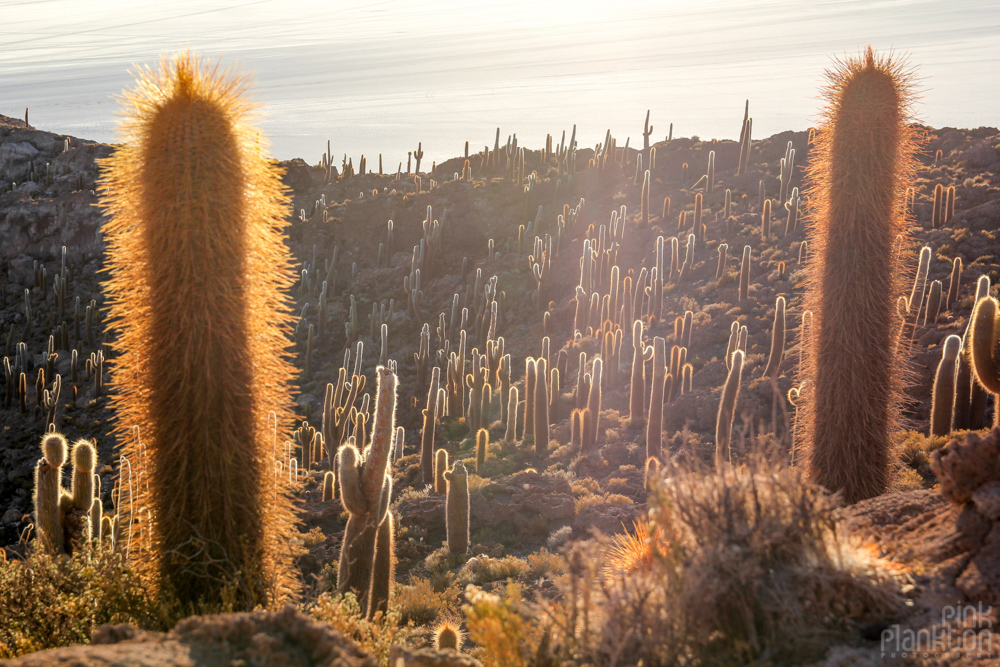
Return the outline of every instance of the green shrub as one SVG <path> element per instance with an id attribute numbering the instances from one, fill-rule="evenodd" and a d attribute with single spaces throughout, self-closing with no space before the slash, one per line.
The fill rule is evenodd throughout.
<path id="1" fill-rule="evenodd" d="M 0 562 L 0 608 L 2 615 L 0 626 L 0 658 L 8 658 L 25 653 L 78 643 L 88 643 L 93 630 L 102 623 L 131 623 L 144 629 L 157 630 L 165 629 L 169 622 L 167 615 L 149 594 L 135 572 L 126 568 L 120 557 L 103 550 L 83 550 L 70 557 L 52 557 L 38 551 L 23 561 Z"/>

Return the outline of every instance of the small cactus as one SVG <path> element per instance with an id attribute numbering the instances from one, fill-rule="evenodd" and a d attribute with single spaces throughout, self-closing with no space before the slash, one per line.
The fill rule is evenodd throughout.
<path id="1" fill-rule="evenodd" d="M 459 651 L 463 641 L 463 635 L 458 626 L 450 622 L 446 621 L 438 625 L 434 631 L 434 649 L 441 650 Z"/>
<path id="2" fill-rule="evenodd" d="M 665 339 L 661 337 L 654 337 L 653 341 L 652 364 L 652 375 L 648 418 L 646 426 L 646 459 L 654 459 L 660 456 L 662 441 L 662 424 L 664 396 L 664 384 L 666 372 L 665 351 Z"/>
<path id="3" fill-rule="evenodd" d="M 783 355 L 785 343 L 785 329 L 786 325 L 785 310 L 785 297 L 779 296 L 776 301 L 774 323 L 773 322 L 771 349 L 768 363 L 763 374 L 764 377 L 772 378 L 777 376 L 781 363 Z"/>
<path id="4" fill-rule="evenodd" d="M 322 497 L 322 502 L 328 502 L 332 500 L 334 496 L 335 476 L 334 471 L 326 471 L 323 478 Z"/>
<path id="5" fill-rule="evenodd" d="M 483 467 L 485 463 L 487 447 L 489 439 L 489 433 L 487 429 L 482 428 L 477 432 L 476 439 L 476 473 L 482 476 Z"/>
<path id="6" fill-rule="evenodd" d="M 547 454 L 549 443 L 549 415 L 546 376 L 546 361 L 544 357 L 540 357 L 535 362 L 535 368 L 534 415 L 534 433 L 533 440 L 537 456 L 543 456 Z"/>
<path id="7" fill-rule="evenodd" d="M 447 540 L 449 552 L 453 554 L 465 554 L 469 547 L 469 534 L 470 512 L 468 481 L 468 474 L 462 460 L 457 460 L 450 471 L 443 473 L 448 484 L 446 503 L 446 518 Z"/>

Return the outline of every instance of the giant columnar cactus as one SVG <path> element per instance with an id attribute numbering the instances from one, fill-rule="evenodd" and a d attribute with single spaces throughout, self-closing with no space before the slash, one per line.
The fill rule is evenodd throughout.
<path id="1" fill-rule="evenodd" d="M 549 440 L 549 420 L 547 374 L 545 357 L 540 357 L 535 362 L 534 413 L 533 411 L 534 427 L 533 439 L 536 452 L 539 456 L 545 456 L 548 450 Z"/>
<path id="2" fill-rule="evenodd" d="M 509 443 L 514 442 L 516 438 L 517 421 L 518 391 L 516 387 L 510 387 L 508 395 L 507 418 L 504 438 L 504 442 Z"/>
<path id="3" fill-rule="evenodd" d="M 646 458 L 659 458 L 661 450 L 662 438 L 663 396 L 666 371 L 665 346 L 665 339 L 661 337 L 654 337 L 652 349 L 652 376 L 649 407 L 649 415 L 646 427 Z"/>
<path id="4" fill-rule="evenodd" d="M 956 374 L 958 356 L 961 346 L 961 338 L 956 335 L 951 335 L 946 338 L 943 347 L 942 357 L 938 366 L 933 386 L 932 404 L 930 424 L 930 436 L 945 436 L 951 432 L 955 396 Z"/>
<path id="5" fill-rule="evenodd" d="M 1000 317 L 1000 305 L 994 297 L 984 296 L 976 303 L 971 317 L 970 336 L 970 358 L 972 370 L 978 383 L 988 391 L 994 394 L 995 400 L 1000 394 L 1000 365 L 998 361 L 1000 346 L 998 339 L 997 321 Z M 994 415 L 994 426 L 1000 425 L 1000 410 L 995 410 Z"/>
<path id="6" fill-rule="evenodd" d="M 642 338 L 643 325 L 641 320 L 634 320 L 632 328 L 632 345 L 634 353 L 631 372 L 629 411 L 630 409 L 629 423 L 634 426 L 638 426 L 642 424 L 644 417 L 645 379 L 644 362 L 652 358 L 653 352 L 652 348 L 644 345 Z"/>
<path id="7" fill-rule="evenodd" d="M 720 466 L 730 461 L 731 451 L 730 445 L 735 408 L 739 393 L 744 359 L 744 352 L 738 349 L 732 353 L 728 377 L 722 391 L 716 427 L 716 464 Z"/>
<path id="8" fill-rule="evenodd" d="M 771 348 L 768 363 L 763 374 L 764 377 L 772 378 L 776 376 L 780 367 L 783 355 L 785 343 L 785 330 L 786 326 L 785 307 L 785 297 L 779 296 L 776 301 L 774 322 L 773 323 Z"/>
<path id="9" fill-rule="evenodd" d="M 810 478 L 832 491 L 842 491 L 849 504 L 882 493 L 889 484 L 891 442 L 898 423 L 901 371 L 897 355 L 899 328 L 895 304 L 905 288 L 902 279 L 906 272 L 894 248 L 898 236 L 906 237 L 904 194 L 914 167 L 914 138 L 909 111 L 913 91 L 903 63 L 890 57 L 877 57 L 870 47 L 862 57 L 846 59 L 829 73 L 824 126 L 817 137 L 810 168 L 812 214 L 810 236 L 814 250 L 805 305 L 814 315 L 806 371 L 808 394 L 804 427 Z"/>
<path id="10" fill-rule="evenodd" d="M 387 472 L 395 427 L 396 389 L 397 380 L 395 374 L 385 367 L 377 367 L 377 396 L 370 444 L 363 460 L 353 444 L 344 445 L 340 451 L 340 475 L 343 503 L 350 515 L 345 530 L 338 571 L 338 592 L 354 591 L 361 603 L 362 609 L 367 610 L 368 593 L 371 587 L 378 529 L 386 517 L 391 491 L 391 475 Z"/>
<path id="11" fill-rule="evenodd" d="M 387 511 L 385 518 L 378 527 L 369 596 L 368 611 L 368 617 L 371 618 L 380 611 L 383 617 L 387 614 L 389 601 L 394 580 L 396 559 L 394 551 L 394 526 L 395 522 L 391 511 Z"/>
<path id="12" fill-rule="evenodd" d="M 95 448 L 91 441 L 81 438 L 74 443 L 71 455 L 73 466 L 70 494 L 63 496 L 68 507 L 64 508 L 63 517 L 64 539 L 67 550 L 71 553 L 76 551 L 92 539 L 93 533 L 90 518 L 90 514 L 94 500 L 94 471 L 97 457 Z"/>
<path id="13" fill-rule="evenodd" d="M 525 444 L 532 442 L 534 435 L 534 415 L 535 403 L 536 367 L 535 360 L 528 356 L 525 363 L 525 403 L 524 420 L 522 440 Z"/>
<path id="14" fill-rule="evenodd" d="M 36 464 L 34 496 L 35 522 L 39 542 L 44 550 L 51 554 L 62 553 L 64 544 L 60 507 L 62 491 L 61 481 L 62 469 L 67 457 L 67 443 L 62 435 L 54 433 L 45 435 L 42 439 L 41 446 L 43 457 Z"/>
<path id="15" fill-rule="evenodd" d="M 435 366 L 432 370 L 431 381 L 426 406 L 422 413 L 423 420 L 421 438 L 421 476 L 423 484 L 434 484 L 434 443 L 439 400 L 440 368 Z"/>
<path id="16" fill-rule="evenodd" d="M 444 449 L 438 449 L 435 454 L 434 473 L 434 493 L 444 495 L 446 492 L 446 482 L 443 474 L 448 470 L 448 452 Z"/>
<path id="17" fill-rule="evenodd" d="M 468 480 L 468 474 L 462 460 L 457 460 L 451 470 L 444 473 L 448 484 L 446 503 L 446 520 L 447 540 L 449 552 L 455 554 L 465 554 L 469 547 L 469 534 L 470 512 Z"/>
<path id="18" fill-rule="evenodd" d="M 143 572 L 172 591 L 183 604 L 216 599 L 227 587 L 239 591 L 238 606 L 250 608 L 284 597 L 298 587 L 287 542 L 294 520 L 292 499 L 276 485 L 271 414 L 282 429 L 292 421 L 291 386 L 295 371 L 288 358 L 290 303 L 287 293 L 295 279 L 283 232 L 289 201 L 278 166 L 266 158 L 259 133 L 248 124 L 254 104 L 245 97 L 247 78 L 209 66 L 186 53 L 151 69 L 140 70 L 136 87 L 125 94 L 125 116 L 120 129 L 126 142 L 102 163 L 102 205 L 111 217 L 102 229 L 107 243 L 109 315 L 118 332 L 112 380 L 118 390 L 111 399 L 120 428 L 142 427 L 143 447 L 129 439 L 122 452 L 135 465 L 141 461 L 147 472 L 135 500 L 144 545 L 133 551 Z"/>
<path id="19" fill-rule="evenodd" d="M 585 441 L 589 440 L 589 443 L 596 443 L 597 437 L 599 430 L 599 422 L 602 399 L 601 389 L 603 370 L 603 362 L 599 357 L 594 359 L 592 363 L 591 384 L 587 406 L 591 420 L 587 428 L 588 432 L 585 437 Z"/>

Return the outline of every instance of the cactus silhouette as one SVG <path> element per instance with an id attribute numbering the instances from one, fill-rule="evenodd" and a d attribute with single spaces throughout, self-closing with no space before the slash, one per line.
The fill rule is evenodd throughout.
<path id="1" fill-rule="evenodd" d="M 455 554 L 463 554 L 467 552 L 469 547 L 469 532 L 470 512 L 468 482 L 468 474 L 462 460 L 457 460 L 450 471 L 443 473 L 448 483 L 446 503 L 446 519 L 447 541 L 449 552 Z"/>
<path id="2" fill-rule="evenodd" d="M 784 352 L 786 319 L 785 316 L 785 297 L 779 296 L 776 301 L 774 322 L 772 332 L 772 340 L 769 360 L 763 374 L 764 377 L 775 377 L 778 373 Z"/>
<path id="3" fill-rule="evenodd" d="M 851 503 L 883 493 L 889 482 L 891 436 L 899 420 L 901 372 L 897 357 L 899 328 L 896 301 L 904 292 L 902 263 L 894 248 L 898 234 L 906 238 L 904 194 L 914 168 L 914 136 L 910 126 L 911 83 L 903 63 L 889 56 L 876 56 L 870 46 L 862 56 L 841 61 L 828 75 L 824 128 L 818 133 L 809 170 L 812 213 L 809 232 L 814 256 L 810 262 L 805 307 L 814 313 L 807 349 L 806 379 L 809 389 L 804 418 L 809 477 L 832 491 L 843 490 L 845 500 Z"/>
<path id="4" fill-rule="evenodd" d="M 376 403 L 370 444 L 363 460 L 351 440 L 339 452 L 342 501 L 350 516 L 344 534 L 338 573 L 338 593 L 354 591 L 366 612 L 376 549 L 377 531 L 385 519 L 391 492 L 391 477 L 387 473 L 395 425 L 396 389 L 397 380 L 395 374 L 387 368 L 377 367 Z"/>
<path id="5" fill-rule="evenodd" d="M 997 322 L 1000 317 L 1000 305 L 997 300 L 989 296 L 984 296 L 978 300 L 972 312 L 970 330 L 970 358 L 972 370 L 978 383 L 989 392 L 993 393 L 995 398 L 1000 394 L 1000 364 L 998 364 L 998 339 Z M 1000 410 L 994 412 L 994 425 L 1000 424 Z"/>
<path id="6" fill-rule="evenodd" d="M 476 438 L 476 470 L 477 474 L 482 475 L 486 457 L 487 446 L 489 439 L 489 430 L 482 428 L 477 431 Z"/>
<path id="7" fill-rule="evenodd" d="M 126 114 L 120 129 L 128 141 L 102 163 L 103 206 L 111 218 L 103 229 L 107 243 L 109 315 L 118 331 L 112 381 L 118 389 L 112 400 L 120 430 L 141 426 L 144 447 L 126 442 L 124 455 L 147 466 L 146 485 L 136 491 L 136 506 L 150 510 L 134 518 L 148 523 L 148 543 L 133 551 L 144 571 L 173 591 L 182 603 L 216 599 L 223 588 L 236 584 L 240 606 L 265 605 L 296 590 L 290 554 L 285 546 L 293 518 L 291 497 L 275 485 L 270 412 L 283 429 L 292 421 L 290 388 L 295 371 L 288 359 L 290 307 L 286 293 L 295 280 L 283 232 L 288 201 L 280 170 L 262 156 L 260 136 L 248 123 L 254 105 L 245 98 L 249 80 L 230 71 L 223 72 L 185 53 L 154 68 L 140 70 L 136 87 L 125 93 Z"/>

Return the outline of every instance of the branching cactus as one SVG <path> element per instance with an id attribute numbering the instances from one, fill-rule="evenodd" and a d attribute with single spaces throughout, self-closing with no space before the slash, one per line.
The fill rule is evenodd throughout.
<path id="1" fill-rule="evenodd" d="M 444 449 L 438 449 L 435 454 L 434 477 L 434 493 L 443 495 L 446 493 L 447 485 L 445 479 L 444 474 L 448 469 L 448 452 Z"/>
<path id="2" fill-rule="evenodd" d="M 272 449 L 273 423 L 284 429 L 293 420 L 291 384 L 296 372 L 289 360 L 290 289 L 296 280 L 284 234 L 290 201 L 278 166 L 268 159 L 260 134 L 248 124 L 254 104 L 246 98 L 247 79 L 204 63 L 185 53 L 154 68 L 140 70 L 136 87 L 125 94 L 125 115 L 120 130 L 126 142 L 102 162 L 101 203 L 110 218 L 102 229 L 107 245 L 109 316 L 117 330 L 112 401 L 120 427 L 141 426 L 143 447 L 126 441 L 123 452 L 131 461 L 147 460 L 149 471 L 136 493 L 136 506 L 148 509 L 139 516 L 143 547 L 130 551 L 151 584 L 170 589 L 182 604 L 217 599 L 227 587 L 237 591 L 236 605 L 245 608 L 268 605 L 295 592 L 299 585 L 287 545 L 295 524 L 291 497 L 273 484 L 276 453 Z"/>
<path id="3" fill-rule="evenodd" d="M 956 374 L 958 357 L 961 347 L 961 338 L 956 335 L 951 335 L 946 338 L 943 347 L 942 358 L 938 366 L 934 381 L 930 425 L 930 436 L 944 436 L 949 434 L 951 430 L 955 397 Z"/>
<path id="4" fill-rule="evenodd" d="M 905 269 L 895 248 L 898 239 L 906 241 L 905 190 L 915 169 L 914 131 L 911 124 L 912 83 L 902 62 L 889 56 L 877 57 L 870 47 L 861 57 L 844 59 L 828 76 L 824 127 L 818 133 L 809 168 L 811 216 L 809 234 L 813 248 L 805 307 L 814 313 L 811 337 L 807 342 L 806 397 L 804 431 L 810 479 L 832 491 L 842 491 L 846 502 L 852 503 L 881 494 L 888 488 L 892 463 L 890 452 L 900 410 L 901 365 L 899 361 L 897 298 L 903 294 Z"/>
<path id="5" fill-rule="evenodd" d="M 423 423 L 421 437 L 421 475 L 423 484 L 434 484 L 434 446 L 436 423 L 439 405 L 440 368 L 435 366 L 432 370 L 431 381 L 426 406 L 422 413 Z"/>
<path id="6" fill-rule="evenodd" d="M 396 392 L 397 378 L 393 372 L 383 367 L 378 367 L 375 411 L 370 443 L 363 458 L 352 444 L 344 445 L 339 453 L 342 500 L 350 516 L 345 530 L 338 571 L 338 593 L 353 591 L 362 603 L 362 609 L 367 610 L 367 598 L 370 591 L 378 528 L 385 518 L 391 492 L 391 477 L 387 474 L 395 424 Z"/>
<path id="7" fill-rule="evenodd" d="M 90 514 L 94 500 L 94 471 L 96 464 L 96 451 L 91 441 L 81 438 L 74 443 L 71 456 L 73 467 L 71 492 L 69 496 L 71 504 L 65 511 L 63 517 L 64 539 L 68 553 L 74 553 L 91 540 L 93 533 L 90 521 Z"/>
<path id="8" fill-rule="evenodd" d="M 67 442 L 61 434 L 53 433 L 44 436 L 41 443 L 43 457 L 38 462 L 35 469 L 34 505 L 36 527 L 39 542 L 48 554 L 62 554 L 64 542 L 60 508 L 62 489 L 61 483 L 62 469 L 67 457 Z"/>
<path id="9" fill-rule="evenodd" d="M 629 405 L 630 415 L 629 423 L 633 426 L 641 426 L 645 415 L 644 405 L 645 389 L 645 374 L 644 363 L 653 357 L 653 348 L 645 345 L 642 340 L 643 325 L 641 320 L 634 320 L 632 330 L 632 345 L 634 353 L 631 372 L 630 395 Z"/>
<path id="10" fill-rule="evenodd" d="M 446 506 L 446 518 L 447 540 L 449 552 L 455 554 L 464 554 L 468 551 L 469 542 L 470 506 L 469 500 L 468 475 L 463 461 L 459 460 L 454 463 L 452 470 L 445 472 L 445 477 L 448 483 Z"/>
<path id="11" fill-rule="evenodd" d="M 776 301 L 774 323 L 773 322 L 771 349 L 768 364 L 764 371 L 763 377 L 772 378 L 777 376 L 782 360 L 785 344 L 785 330 L 786 326 L 785 307 L 785 297 L 779 296 Z"/>
<path id="12" fill-rule="evenodd" d="M 716 466 L 722 466 L 730 461 L 731 453 L 731 440 L 734 415 L 739 393 L 744 359 L 744 354 L 742 350 L 736 350 L 732 355 L 728 377 L 722 391 L 716 429 Z"/>

